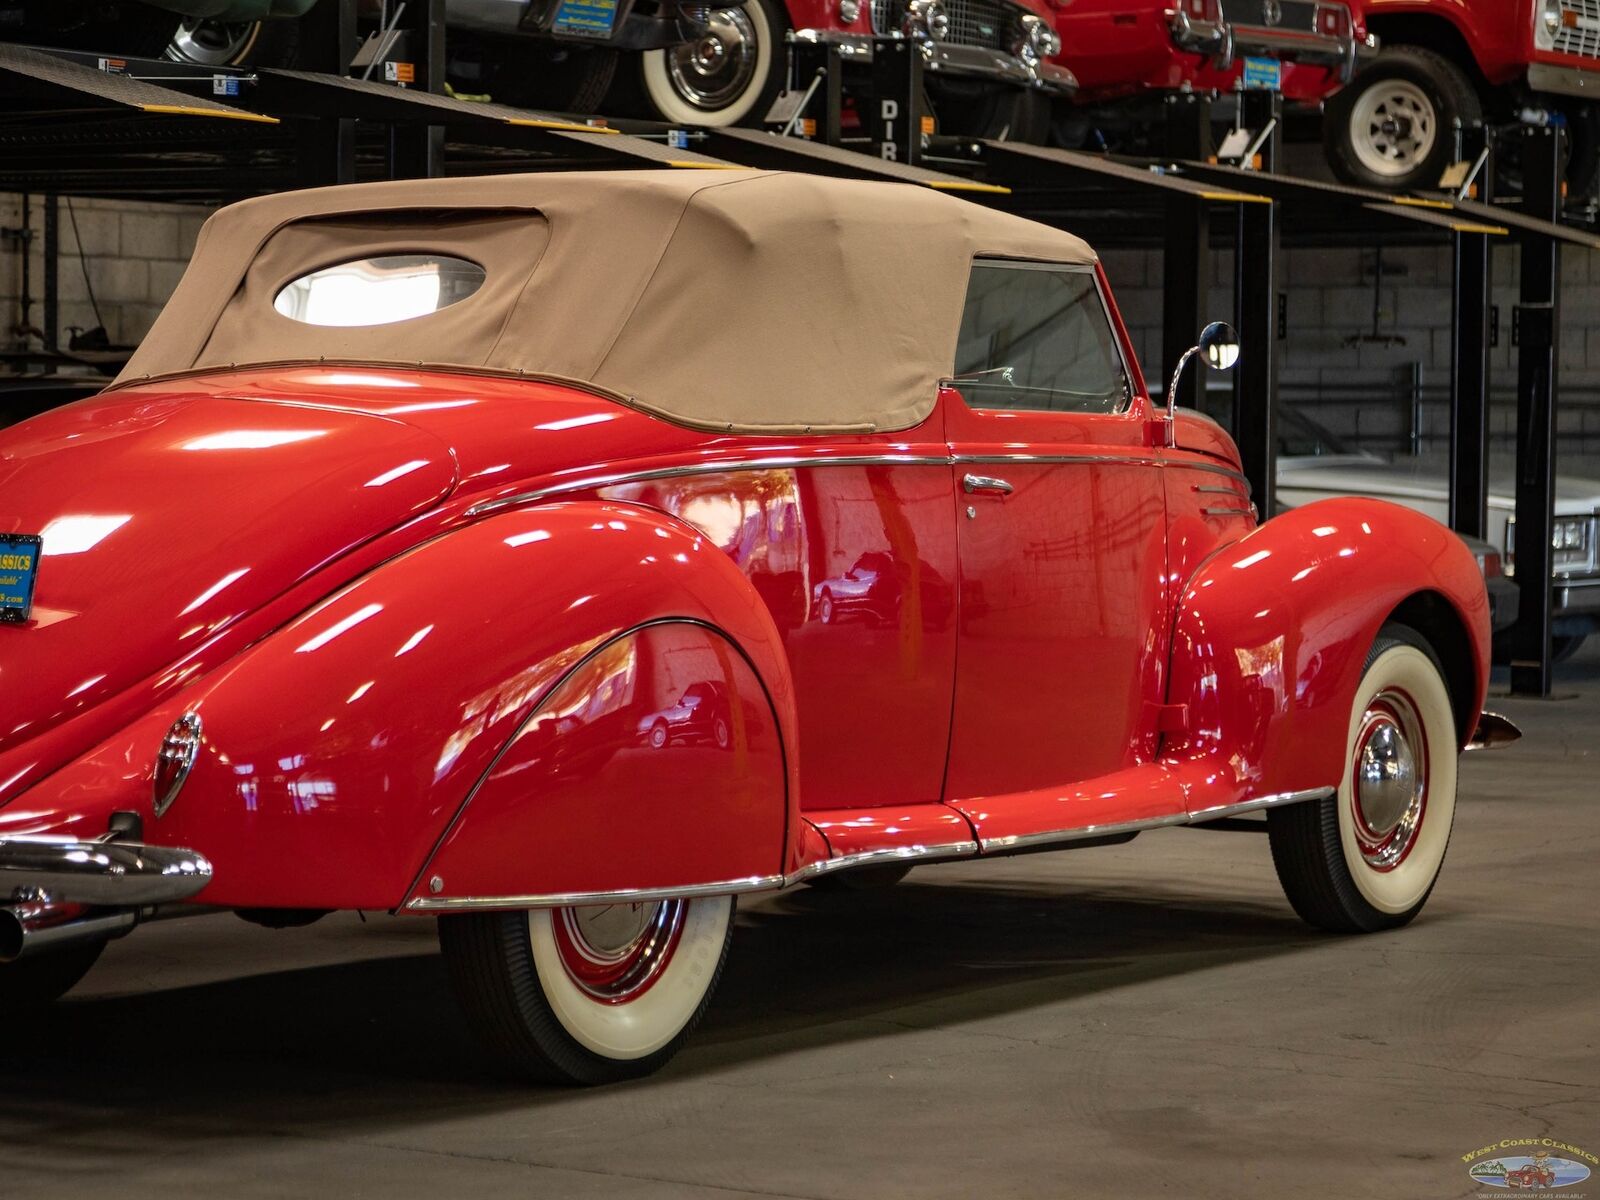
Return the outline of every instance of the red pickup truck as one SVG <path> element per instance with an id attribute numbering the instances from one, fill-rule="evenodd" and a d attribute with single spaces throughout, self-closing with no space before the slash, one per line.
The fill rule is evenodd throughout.
<path id="1" fill-rule="evenodd" d="M 1153 90 L 1234 90 L 1248 57 L 1276 58 L 1282 65 L 1282 91 L 1288 100 L 1318 103 L 1352 78 L 1360 55 L 1369 48 L 1358 8 L 1344 0 L 1180 0 L 1054 0 L 1063 48 L 1057 61 L 1071 70 L 1078 80 L 1077 102 L 1093 104 Z"/>
<path id="2" fill-rule="evenodd" d="M 1330 163 L 1338 176 L 1354 184 L 1404 190 L 1433 188 L 1453 152 L 1450 134 L 1455 119 L 1509 122 L 1527 108 L 1560 115 L 1570 131 L 1569 191 L 1576 196 L 1592 190 L 1600 162 L 1600 114 L 1592 97 L 1600 98 L 1600 5 L 1593 0 L 1363 0 L 1366 24 L 1382 43 L 1382 52 L 1362 67 L 1353 83 L 1329 101 L 1324 132 Z"/>

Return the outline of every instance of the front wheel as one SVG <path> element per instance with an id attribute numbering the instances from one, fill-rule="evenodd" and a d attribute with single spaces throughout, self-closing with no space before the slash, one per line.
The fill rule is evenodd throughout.
<path id="1" fill-rule="evenodd" d="M 707 31 L 694 41 L 641 55 L 641 78 L 647 100 L 662 120 L 715 127 L 761 124 L 782 86 L 787 62 L 782 40 L 789 23 L 782 5 L 774 0 L 748 0 L 743 7 L 712 9 L 706 15 Z"/>
<path id="2" fill-rule="evenodd" d="M 674 1055 L 703 1016 L 722 969 L 731 936 L 734 899 L 725 896 L 629 904 L 595 905 L 507 913 L 448 916 L 439 920 L 440 941 L 454 989 L 476 1033 L 496 1058 L 524 1077 L 545 1082 L 594 1085 L 644 1076 L 658 1069 Z"/>
<path id="3" fill-rule="evenodd" d="M 1453 61 L 1429 50 L 1402 45 L 1384 52 L 1327 103 L 1324 135 L 1329 165 L 1341 182 L 1398 193 L 1435 188 L 1454 155 L 1453 132 L 1456 120 L 1467 125 L 1481 117 L 1482 105 L 1473 83 Z"/>
<path id="4" fill-rule="evenodd" d="M 298 22 L 287 19 L 230 22 L 184 17 L 178 24 L 162 55 L 170 61 L 205 67 L 241 66 L 288 67 L 293 65 L 298 51 Z"/>
<path id="5" fill-rule="evenodd" d="M 1311 925 L 1334 932 L 1372 932 L 1406 925 L 1421 911 L 1439 875 L 1451 833 L 1456 802 L 1458 731 L 1441 664 L 1424 639 L 1408 626 L 1386 623 L 1369 653 L 1352 708 L 1346 740 L 1344 773 L 1335 797 L 1268 811 L 1272 857 L 1282 886 L 1295 911 Z"/>

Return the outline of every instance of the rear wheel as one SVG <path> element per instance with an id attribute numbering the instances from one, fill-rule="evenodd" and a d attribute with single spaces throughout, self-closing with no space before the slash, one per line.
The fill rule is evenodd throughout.
<path id="1" fill-rule="evenodd" d="M 1454 154 L 1453 133 L 1455 120 L 1468 124 L 1482 116 L 1482 104 L 1473 83 L 1457 65 L 1443 56 L 1418 47 L 1401 46 L 1384 52 L 1328 102 L 1323 135 L 1330 166 L 1343 183 L 1401 193 L 1435 188 Z"/>
<path id="2" fill-rule="evenodd" d="M 1311 925 L 1335 932 L 1372 932 L 1406 925 L 1423 908 L 1442 867 L 1453 823 L 1459 743 L 1452 705 L 1438 659 L 1422 637 L 1406 625 L 1386 624 L 1370 651 L 1349 720 L 1343 777 L 1334 798 L 1269 811 L 1269 833 L 1274 864 L 1286 894 L 1297 913 Z"/>
<path id="3" fill-rule="evenodd" d="M 721 972 L 731 935 L 734 898 L 712 897 L 631 904 L 593 905 L 512 913 L 447 916 L 439 921 L 440 940 L 454 988 L 473 1028 L 497 1059 L 522 1076 L 541 1081 L 593 1085 L 639 1077 L 655 1071 L 674 1055 L 704 1014 Z"/>
<path id="4" fill-rule="evenodd" d="M 783 6 L 775 0 L 750 0 L 742 7 L 707 10 L 707 32 L 691 42 L 642 54 L 640 68 L 646 99 L 662 120 L 707 126 L 760 125 L 785 81 L 786 59 L 783 40 L 789 22 Z"/>
<path id="5" fill-rule="evenodd" d="M 103 941 L 43 953 L 0 965 L 0 1017 L 8 1017 L 42 1008 L 60 998 L 80 981 L 95 963 L 104 948 Z"/>

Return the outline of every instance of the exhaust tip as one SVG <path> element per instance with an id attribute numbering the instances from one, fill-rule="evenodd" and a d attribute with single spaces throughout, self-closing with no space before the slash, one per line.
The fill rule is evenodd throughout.
<path id="1" fill-rule="evenodd" d="M 13 910 L 0 908 L 0 963 L 8 963 L 14 961 L 22 955 L 25 939 L 25 931 L 21 920 Z"/>

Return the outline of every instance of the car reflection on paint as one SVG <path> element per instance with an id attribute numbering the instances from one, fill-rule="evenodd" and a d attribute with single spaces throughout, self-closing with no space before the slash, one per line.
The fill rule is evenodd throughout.
<path id="1" fill-rule="evenodd" d="M 664 749 L 673 743 L 688 744 L 710 743 L 721 749 L 729 748 L 732 738 L 731 708 L 725 688 L 718 682 L 706 681 L 692 684 L 684 692 L 676 704 L 641 718 L 639 722 L 639 732 L 648 745 L 655 749 Z"/>
<path id="2" fill-rule="evenodd" d="M 842 574 L 824 580 L 813 587 L 814 612 L 825 626 L 856 617 L 881 626 L 894 626 L 900 623 L 905 597 L 913 590 L 912 575 L 917 577 L 916 593 L 920 598 L 921 625 L 940 630 L 948 625 L 953 604 L 951 587 L 930 565 L 919 561 L 915 565 L 895 559 L 889 552 L 864 553 Z"/>

